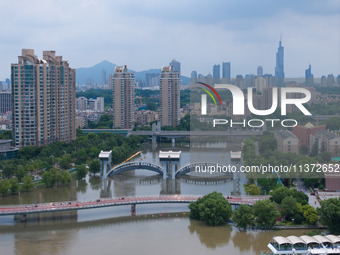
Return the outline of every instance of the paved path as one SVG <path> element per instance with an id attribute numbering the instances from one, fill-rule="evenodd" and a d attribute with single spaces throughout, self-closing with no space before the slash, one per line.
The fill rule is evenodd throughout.
<path id="1" fill-rule="evenodd" d="M 58 202 L 44 203 L 32 205 L 8 205 L 0 206 L 0 216 L 7 215 L 19 215 L 37 213 L 41 213 L 63 211 L 79 210 L 84 209 L 89 209 L 112 206 L 145 204 L 166 203 L 189 203 L 197 200 L 201 196 L 185 195 L 163 195 L 161 196 L 153 196 L 131 197 L 126 197 L 107 199 L 100 199 L 92 201 L 74 201 Z M 230 204 L 235 205 L 245 204 L 252 205 L 257 201 L 269 198 L 269 196 L 249 196 L 247 197 L 234 197 L 230 198 L 226 197 Z"/>
<path id="2" fill-rule="evenodd" d="M 308 196 L 309 200 L 309 205 L 310 205 L 315 208 L 321 207 L 321 206 L 315 195 L 310 195 L 311 191 L 307 188 L 304 185 L 302 180 L 300 179 L 295 182 L 296 188 L 299 191 L 303 192 Z"/>

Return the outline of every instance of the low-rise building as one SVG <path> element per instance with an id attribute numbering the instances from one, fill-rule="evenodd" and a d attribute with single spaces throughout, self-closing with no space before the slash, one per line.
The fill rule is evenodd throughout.
<path id="1" fill-rule="evenodd" d="M 340 135 L 334 132 L 327 130 L 318 130 L 315 134 L 311 134 L 310 137 L 310 143 L 309 147 L 313 149 L 314 144 L 317 144 L 318 151 L 320 152 L 324 149 L 332 154 L 332 156 L 339 156 L 340 154 Z"/>
<path id="2" fill-rule="evenodd" d="M 149 110 L 140 110 L 142 111 L 138 111 L 136 115 L 136 122 L 142 125 L 146 125 L 154 121 L 160 120 L 159 119 L 159 114 L 157 112 Z"/>
<path id="3" fill-rule="evenodd" d="M 289 152 L 298 153 L 299 151 L 299 141 L 297 137 L 291 132 L 287 130 L 282 130 L 275 132 L 274 136 L 277 142 L 277 147 L 279 151 L 284 152 Z"/>
<path id="4" fill-rule="evenodd" d="M 18 157 L 18 152 L 19 148 L 13 147 L 11 147 L 11 144 L 12 140 L 0 140 L 0 161 L 3 160 L 14 159 Z"/>
<path id="5" fill-rule="evenodd" d="M 313 134 L 319 130 L 325 130 L 327 125 L 315 126 L 309 122 L 304 126 L 297 126 L 293 127 L 293 133 L 299 140 L 299 146 L 305 145 L 306 147 L 310 146 L 310 135 Z"/>

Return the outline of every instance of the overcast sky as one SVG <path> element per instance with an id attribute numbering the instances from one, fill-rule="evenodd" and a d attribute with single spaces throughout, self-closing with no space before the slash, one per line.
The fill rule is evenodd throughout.
<path id="1" fill-rule="evenodd" d="M 285 77 L 302 77 L 310 61 L 312 67 L 312 71 L 316 77 L 333 73 L 336 77 L 340 72 L 340 0 L 212 0 L 206 1 L 196 0 L 60 0 L 0 0 L 0 81 L 10 76 L 10 64 L 16 62 L 22 48 L 34 48 L 37 56 L 42 57 L 42 50 L 54 50 L 75 68 L 92 66 L 105 59 L 118 65 L 127 64 L 129 68 L 138 71 L 165 66 L 174 58 L 182 63 L 182 74 L 189 76 L 193 69 L 202 74 L 212 73 L 212 65 L 231 61 L 231 70 L 233 78 L 237 74 L 256 73 L 257 65 L 262 65 L 265 73 L 274 73 L 275 57 L 281 33 L 283 46 L 285 47 Z"/>

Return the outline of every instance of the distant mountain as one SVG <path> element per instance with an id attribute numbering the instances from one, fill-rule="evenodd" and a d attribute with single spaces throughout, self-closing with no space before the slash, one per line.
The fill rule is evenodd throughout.
<path id="1" fill-rule="evenodd" d="M 92 84 L 102 84 L 102 79 L 103 75 L 102 71 L 104 70 L 106 73 L 106 77 L 107 79 L 109 73 L 113 73 L 116 66 L 117 65 L 106 60 L 103 61 L 91 67 L 85 68 L 80 68 L 76 69 L 76 83 L 85 84 L 87 84 L 87 81 L 91 81 Z M 146 73 L 152 73 L 159 74 L 161 73 L 161 69 L 149 69 L 145 71 L 133 72 L 135 72 L 135 79 L 138 80 L 145 80 L 145 77 Z M 182 84 L 189 84 L 190 78 L 185 76 L 181 76 Z M 132 71 L 134 70 L 129 70 Z"/>
<path id="2" fill-rule="evenodd" d="M 145 77 L 146 73 L 150 73 L 159 74 L 161 73 L 161 69 L 149 69 L 149 70 L 137 72 L 135 72 L 135 79 L 137 80 L 141 79 L 139 80 L 143 80 L 147 79 Z"/>
<path id="3" fill-rule="evenodd" d="M 102 84 L 102 71 L 104 70 L 106 73 L 106 78 L 109 73 L 113 73 L 116 66 L 116 65 L 106 60 L 103 61 L 91 67 L 85 68 L 80 68 L 76 69 L 76 83 L 86 84 L 87 80 L 91 80 L 91 82 L 95 84 L 95 83 Z"/>

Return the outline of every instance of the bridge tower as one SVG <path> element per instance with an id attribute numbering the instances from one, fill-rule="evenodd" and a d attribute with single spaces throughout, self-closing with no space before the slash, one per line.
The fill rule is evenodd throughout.
<path id="1" fill-rule="evenodd" d="M 101 169 L 100 173 L 102 178 L 106 178 L 108 170 L 109 169 L 111 169 L 112 151 L 112 150 L 110 151 L 101 151 L 99 155 Z"/>
<path id="2" fill-rule="evenodd" d="M 177 165 L 180 161 L 181 151 L 159 151 L 159 159 L 161 163 L 165 163 L 166 166 L 163 172 L 163 179 L 167 179 L 171 176 L 172 181 L 173 180 L 175 179 L 176 167 Z M 170 164 L 171 166 L 171 173 L 170 170 Z"/>

